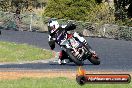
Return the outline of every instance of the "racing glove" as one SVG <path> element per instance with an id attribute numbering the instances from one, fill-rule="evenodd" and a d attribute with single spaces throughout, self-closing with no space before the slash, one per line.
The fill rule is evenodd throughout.
<path id="1" fill-rule="evenodd" d="M 52 50 L 54 50 L 55 46 L 55 40 L 52 40 L 48 42 L 51 49 Z"/>

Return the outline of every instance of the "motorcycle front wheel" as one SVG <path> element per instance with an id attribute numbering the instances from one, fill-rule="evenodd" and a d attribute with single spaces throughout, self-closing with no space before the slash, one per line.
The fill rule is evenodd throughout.
<path id="1" fill-rule="evenodd" d="M 100 64 L 100 60 L 98 56 L 94 57 L 93 55 L 89 50 L 89 48 L 92 48 L 87 44 L 83 46 L 88 50 L 90 57 L 89 55 L 88 59 L 91 63 L 95 65 L 99 65 Z"/>
<path id="2" fill-rule="evenodd" d="M 99 58 L 97 57 L 90 56 L 92 57 L 87 59 L 91 62 L 91 63 L 95 65 L 99 65 L 100 63 Z"/>

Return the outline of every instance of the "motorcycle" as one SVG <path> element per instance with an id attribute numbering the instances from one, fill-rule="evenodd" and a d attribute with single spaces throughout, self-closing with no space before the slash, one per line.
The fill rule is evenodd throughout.
<path id="1" fill-rule="evenodd" d="M 99 57 L 95 54 L 97 53 L 90 52 L 92 51 L 90 50 L 87 42 L 86 43 L 86 39 L 85 39 L 76 32 L 72 33 L 74 34 L 67 34 L 67 38 L 60 43 L 60 47 L 65 51 L 68 56 L 68 60 L 69 58 L 70 62 L 74 62 L 75 64 L 80 66 L 84 64 L 84 60 L 88 59 L 91 63 L 95 65 L 99 65 L 100 63 Z"/>

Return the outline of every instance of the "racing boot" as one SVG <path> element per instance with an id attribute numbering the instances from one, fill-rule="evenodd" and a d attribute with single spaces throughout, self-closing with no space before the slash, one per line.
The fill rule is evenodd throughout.
<path id="1" fill-rule="evenodd" d="M 59 53 L 58 64 L 63 65 L 67 63 L 65 59 L 64 60 L 64 56 L 63 52 L 65 51 L 60 51 Z"/>

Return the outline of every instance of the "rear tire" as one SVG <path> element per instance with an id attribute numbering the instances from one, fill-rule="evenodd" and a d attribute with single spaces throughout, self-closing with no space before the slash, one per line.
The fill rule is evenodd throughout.
<path id="1" fill-rule="evenodd" d="M 84 64 L 83 61 L 78 60 L 78 59 L 72 54 L 70 49 L 67 49 L 66 51 L 68 55 L 71 59 L 76 65 L 81 66 Z"/>

